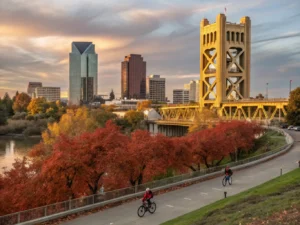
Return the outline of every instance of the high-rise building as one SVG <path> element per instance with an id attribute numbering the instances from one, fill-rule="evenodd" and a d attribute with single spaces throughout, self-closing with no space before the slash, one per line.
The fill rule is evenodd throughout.
<path id="1" fill-rule="evenodd" d="M 69 55 L 69 104 L 81 104 L 88 103 L 92 101 L 94 96 L 97 95 L 98 63 L 98 54 L 95 53 L 95 45 L 90 42 L 72 42 L 72 51 Z"/>
<path id="2" fill-rule="evenodd" d="M 199 102 L 199 80 L 191 80 L 189 84 L 185 84 L 184 86 L 184 90 L 185 89 L 189 90 L 189 101 Z"/>
<path id="3" fill-rule="evenodd" d="M 147 77 L 146 83 L 146 87 L 147 99 L 154 101 L 160 102 L 164 102 L 166 101 L 165 96 L 165 78 L 160 78 L 160 75 L 151 75 Z"/>
<path id="4" fill-rule="evenodd" d="M 141 99 L 145 99 L 146 97 L 146 63 L 141 55 L 133 54 L 131 54 L 127 56 L 126 55 L 124 61 L 122 62 L 121 75 L 121 97 L 124 98 L 131 99 L 129 98 Z"/>
<path id="5" fill-rule="evenodd" d="M 42 87 L 42 83 L 40 82 L 29 82 L 28 84 L 27 93 L 31 98 L 33 96 L 31 95 L 35 92 L 35 88 L 40 87 Z"/>
<path id="6" fill-rule="evenodd" d="M 33 94 L 35 98 L 44 97 L 47 101 L 52 102 L 59 100 L 60 100 L 60 87 L 36 87 L 35 90 L 34 94 Z"/>
<path id="7" fill-rule="evenodd" d="M 189 90 L 183 89 L 174 89 L 173 92 L 173 103 L 176 104 L 185 104 L 189 103 Z"/>

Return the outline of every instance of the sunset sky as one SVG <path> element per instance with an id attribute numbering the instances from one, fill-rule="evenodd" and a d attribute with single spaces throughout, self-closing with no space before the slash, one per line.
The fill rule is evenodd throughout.
<path id="1" fill-rule="evenodd" d="M 66 97 L 68 92 L 69 56 L 72 41 L 91 41 L 96 45 L 99 61 L 98 94 L 107 94 L 113 88 L 118 98 L 120 96 L 121 64 L 126 54 L 142 54 L 147 64 L 147 75 L 154 74 L 159 74 L 167 79 L 167 96 L 172 100 L 172 89 L 181 88 L 192 79 L 199 79 L 199 23 L 205 16 L 212 24 L 218 13 L 224 13 L 224 8 L 227 7 L 227 21 L 238 23 L 241 17 L 250 16 L 252 23 L 252 43 L 251 96 L 255 96 L 260 92 L 265 94 L 266 83 L 269 82 L 269 97 L 287 97 L 289 90 L 289 80 L 293 80 L 292 87 L 300 86 L 300 0 L 254 0 L 250 1 L 238 0 L 227 1 L 223 0 L 118 0 L 0 0 L 0 96 L 7 92 L 12 96 L 16 91 L 25 92 L 29 81 L 42 81 L 44 86 L 60 86 L 62 91 L 62 97 Z"/>

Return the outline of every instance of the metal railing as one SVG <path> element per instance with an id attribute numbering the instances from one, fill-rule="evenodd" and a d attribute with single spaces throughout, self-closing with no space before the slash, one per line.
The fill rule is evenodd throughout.
<path id="1" fill-rule="evenodd" d="M 6 215 L 0 217 L 0 224 L 11 225 L 25 222 L 60 213 L 82 208 L 82 207 L 94 205 L 97 207 L 95 204 L 100 203 L 104 203 L 110 200 L 125 196 L 129 196 L 128 200 L 132 194 L 141 193 L 148 187 L 152 189 L 174 184 L 195 178 L 199 177 L 200 180 L 202 176 L 217 172 L 225 168 L 226 165 L 228 165 L 231 167 L 239 166 L 245 164 L 256 161 L 280 152 L 280 151 L 288 149 L 293 143 L 293 140 L 290 135 L 289 135 L 280 129 L 272 127 L 264 127 L 275 130 L 279 132 L 285 136 L 287 144 L 286 145 L 275 150 L 270 151 L 253 157 L 230 163 L 225 165 L 204 169 L 201 170 L 167 178 L 150 182 L 134 187 L 129 187 L 125 188 L 93 195 L 79 198 L 52 204 L 28 210 Z"/>

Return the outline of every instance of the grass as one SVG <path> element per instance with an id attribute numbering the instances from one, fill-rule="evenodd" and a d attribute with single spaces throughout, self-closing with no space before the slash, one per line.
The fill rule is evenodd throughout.
<path id="1" fill-rule="evenodd" d="M 244 225 L 253 221 L 254 220 L 262 220 L 267 218 L 278 212 L 291 209 L 291 207 L 295 207 L 300 208 L 300 168 L 253 188 L 241 193 L 225 199 L 223 199 L 192 212 L 179 217 L 164 223 L 161 225 Z"/>

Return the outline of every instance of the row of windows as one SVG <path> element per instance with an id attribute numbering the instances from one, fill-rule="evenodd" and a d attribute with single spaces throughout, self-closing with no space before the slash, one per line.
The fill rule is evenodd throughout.
<path id="1" fill-rule="evenodd" d="M 212 32 L 209 34 L 204 34 L 203 37 L 203 44 L 215 42 L 216 40 L 216 30 L 213 34 Z"/>
<path id="2" fill-rule="evenodd" d="M 233 41 L 240 42 L 244 42 L 244 33 L 234 32 L 227 31 L 227 41 Z"/>

